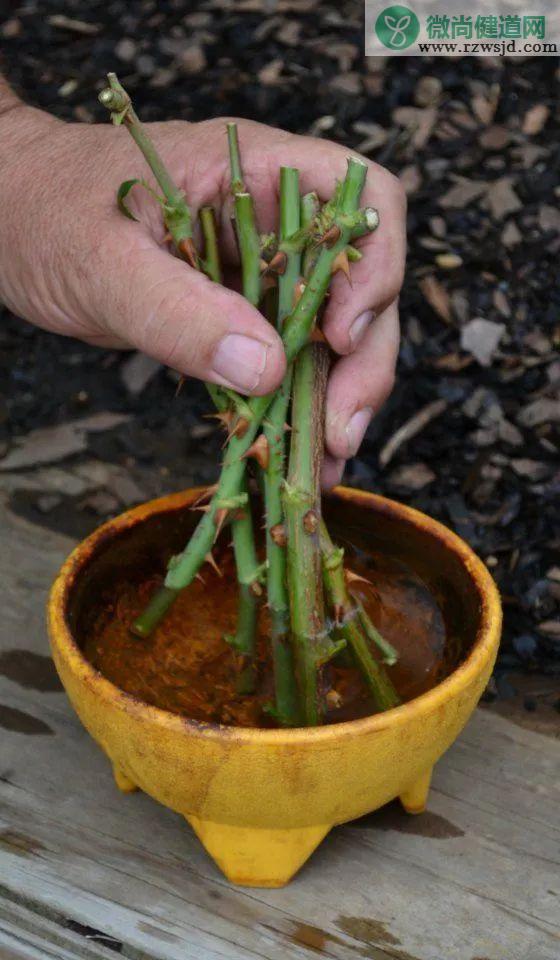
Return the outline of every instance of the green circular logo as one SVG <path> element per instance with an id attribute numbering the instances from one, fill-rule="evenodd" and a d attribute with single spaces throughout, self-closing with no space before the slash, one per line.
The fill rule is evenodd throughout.
<path id="1" fill-rule="evenodd" d="M 404 6 L 396 5 L 385 8 L 379 15 L 375 24 L 375 31 L 380 42 L 386 47 L 392 50 L 399 50 L 407 48 L 416 41 L 420 31 L 420 26 L 418 18 L 412 10 Z"/>

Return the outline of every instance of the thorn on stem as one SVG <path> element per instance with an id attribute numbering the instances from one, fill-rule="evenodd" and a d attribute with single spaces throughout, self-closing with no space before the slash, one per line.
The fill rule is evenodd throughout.
<path id="1" fill-rule="evenodd" d="M 191 237 L 187 237 L 180 241 L 177 246 L 178 250 L 184 259 L 195 269 L 199 269 L 199 263 L 198 256 Z"/>
<path id="2" fill-rule="evenodd" d="M 229 409 L 224 411 L 204 415 L 204 419 L 215 419 L 229 433 L 233 422 L 235 418 L 235 412 Z"/>
<path id="3" fill-rule="evenodd" d="M 239 416 L 235 422 L 233 428 L 229 432 L 227 439 L 229 441 L 232 437 L 236 437 L 242 439 L 245 435 L 250 425 L 248 420 L 243 417 Z"/>
<path id="4" fill-rule="evenodd" d="M 318 528 L 319 523 L 319 519 L 317 514 L 315 510 L 311 509 L 305 513 L 302 522 L 304 530 L 307 534 L 311 535 L 315 534 Z"/>
<path id="5" fill-rule="evenodd" d="M 372 587 L 372 582 L 368 579 L 355 573 L 349 569 L 345 569 L 344 573 L 346 581 L 349 586 L 354 583 L 364 583 Z"/>
<path id="6" fill-rule="evenodd" d="M 350 266 L 347 251 L 345 250 L 341 250 L 334 259 L 332 265 L 331 272 L 333 276 L 340 271 L 344 274 L 350 285 L 352 287 L 352 282 L 350 270 Z"/>
<path id="7" fill-rule="evenodd" d="M 198 498 L 194 502 L 191 509 L 206 501 L 211 499 L 211 498 L 218 489 L 218 484 L 213 484 L 208 486 Z"/>
<path id="8" fill-rule="evenodd" d="M 281 523 L 277 523 L 270 528 L 270 535 L 273 542 L 280 547 L 287 547 L 287 531 L 285 525 Z"/>
<path id="9" fill-rule="evenodd" d="M 317 241 L 317 246 L 324 245 L 329 249 L 340 239 L 341 233 L 340 227 L 334 223 Z"/>
<path id="10" fill-rule="evenodd" d="M 222 572 L 217 563 L 211 551 L 209 551 L 205 556 L 205 561 L 212 567 L 219 577 L 223 576 Z"/>
<path id="11" fill-rule="evenodd" d="M 264 433 L 261 433 L 248 449 L 242 456 L 241 459 L 253 457 L 263 470 L 267 470 L 270 459 L 270 450 L 268 440 Z"/>
<path id="12" fill-rule="evenodd" d="M 225 523 L 228 518 L 229 512 L 228 508 L 224 507 L 219 507 L 215 512 L 213 517 L 213 521 L 215 525 L 216 529 L 214 540 L 214 544 L 218 538 Z"/>
<path id="13" fill-rule="evenodd" d="M 282 276 L 284 275 L 287 267 L 288 257 L 285 251 L 278 250 L 267 265 L 267 271 Z"/>
<path id="14" fill-rule="evenodd" d="M 207 415 L 210 418 L 214 418 L 221 422 L 228 432 L 224 443 L 224 448 L 234 436 L 242 440 L 249 426 L 249 421 L 230 410 L 222 413 Z"/>
<path id="15" fill-rule="evenodd" d="M 326 338 L 321 328 L 315 323 L 312 329 L 310 337 L 311 342 L 322 343 L 327 343 Z"/>

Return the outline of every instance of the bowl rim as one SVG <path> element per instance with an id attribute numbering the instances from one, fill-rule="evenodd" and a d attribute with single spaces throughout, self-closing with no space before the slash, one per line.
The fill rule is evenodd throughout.
<path id="1" fill-rule="evenodd" d="M 433 711 L 468 687 L 495 658 L 500 638 L 502 614 L 498 589 L 485 564 L 461 538 L 443 524 L 414 508 L 374 493 L 344 486 L 336 486 L 330 494 L 335 499 L 350 502 L 406 522 L 440 541 L 460 559 L 480 598 L 480 621 L 475 640 L 467 657 L 449 676 L 425 693 L 391 710 L 361 718 L 318 727 L 277 728 L 239 727 L 187 718 L 147 703 L 122 690 L 104 676 L 87 660 L 74 638 L 66 619 L 67 602 L 77 577 L 101 545 L 117 534 L 156 514 L 180 509 L 196 499 L 208 487 L 200 486 L 149 501 L 122 513 L 104 523 L 76 545 L 60 569 L 50 590 L 47 608 L 47 618 L 52 650 L 62 657 L 72 673 L 103 700 L 142 720 L 182 735 L 263 745 L 294 745 L 303 741 L 325 743 L 350 736 L 367 734 L 420 719 Z"/>

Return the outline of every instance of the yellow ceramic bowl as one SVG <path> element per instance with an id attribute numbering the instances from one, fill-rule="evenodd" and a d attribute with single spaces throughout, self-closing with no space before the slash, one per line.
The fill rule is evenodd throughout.
<path id="1" fill-rule="evenodd" d="M 326 505 L 328 520 L 352 539 L 353 533 L 409 563 L 435 590 L 442 605 L 449 630 L 464 652 L 460 666 L 435 688 L 403 706 L 367 718 L 319 728 L 288 730 L 227 727 L 191 721 L 136 700 L 99 674 L 83 656 L 77 639 L 87 627 L 87 610 L 132 558 L 152 565 L 164 546 L 177 548 L 188 536 L 195 517 L 188 509 L 201 490 L 188 491 L 142 505 L 103 525 L 72 552 L 56 579 L 49 599 L 48 620 L 54 661 L 69 698 L 86 728 L 112 761 L 117 786 L 126 792 L 139 788 L 186 818 L 211 856 L 229 879 L 237 884 L 275 887 L 287 883 L 333 826 L 366 814 L 399 796 L 406 810 L 416 814 L 425 808 L 433 766 L 461 731 L 481 696 L 490 675 L 498 647 L 501 622 L 499 595 L 485 566 L 463 541 L 443 526 L 415 510 L 365 492 L 340 487 Z"/>

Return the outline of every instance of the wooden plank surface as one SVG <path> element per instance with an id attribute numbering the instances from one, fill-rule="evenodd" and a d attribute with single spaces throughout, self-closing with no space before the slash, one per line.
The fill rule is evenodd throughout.
<path id="1" fill-rule="evenodd" d="M 115 788 L 107 761 L 79 724 L 50 670 L 43 612 L 48 585 L 72 542 L 2 512 L 0 574 L 4 600 L 0 632 L 0 960 L 107 960 L 117 956 L 163 960 L 309 960 L 314 957 L 384 960 L 556 960 L 560 955 L 559 793 L 560 747 L 558 741 L 479 709 L 466 730 L 438 766 L 427 814 L 410 819 L 395 805 L 333 831 L 292 884 L 283 890 L 244 890 L 231 887 L 215 869 L 184 820 L 139 793 L 124 798 Z"/>

